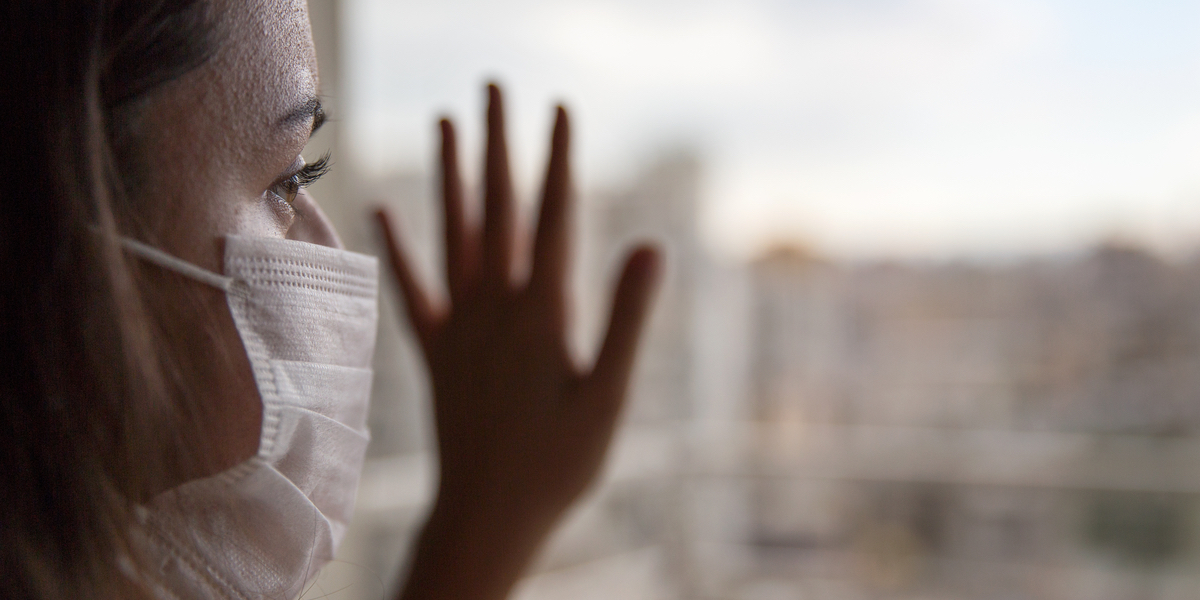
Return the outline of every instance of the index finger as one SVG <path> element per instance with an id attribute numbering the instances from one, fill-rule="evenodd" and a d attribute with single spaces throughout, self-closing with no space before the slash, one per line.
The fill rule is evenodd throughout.
<path id="1" fill-rule="evenodd" d="M 568 155 L 570 136 L 568 117 L 564 107 L 558 106 L 556 113 L 556 120 L 552 137 L 551 152 L 546 176 L 534 250 L 534 259 L 530 284 L 539 293 L 546 295 L 550 301 L 553 310 L 561 315 L 564 308 L 564 288 L 569 262 L 569 230 L 571 210 L 571 175 Z"/>

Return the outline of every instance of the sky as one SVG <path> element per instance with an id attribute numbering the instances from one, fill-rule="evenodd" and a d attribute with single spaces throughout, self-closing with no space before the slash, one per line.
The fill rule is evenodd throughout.
<path id="1" fill-rule="evenodd" d="M 344 120 L 355 162 L 371 173 L 431 168 L 436 116 L 451 115 L 459 124 L 467 157 L 479 152 L 484 82 L 494 78 L 506 87 L 518 186 L 531 191 L 542 165 L 554 103 L 564 102 L 574 115 L 578 180 L 581 189 L 619 188 L 662 154 L 681 151 L 696 153 L 704 165 L 701 234 L 713 251 L 744 259 L 780 243 L 800 243 L 837 258 L 922 258 L 1019 256 L 1073 251 L 1115 237 L 1179 255 L 1200 247 L 1200 2 L 1176 0 L 520 0 L 347 0 Z"/>

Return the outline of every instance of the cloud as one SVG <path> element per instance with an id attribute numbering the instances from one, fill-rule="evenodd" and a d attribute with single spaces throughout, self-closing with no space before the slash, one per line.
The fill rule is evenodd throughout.
<path id="1" fill-rule="evenodd" d="M 687 143 L 700 146 L 711 170 L 706 206 L 709 238 L 726 251 L 744 253 L 784 230 L 812 237 L 836 253 L 919 253 L 1035 248 L 1077 243 L 1115 219 L 1150 222 L 1196 185 L 1195 115 L 1200 105 L 1200 44 L 1188 41 L 1177 10 L 1142 13 L 1133 0 L 1086 6 L 1062 0 L 589 0 L 566 2 L 548 0 L 403 2 L 359 0 L 351 16 L 351 130 L 361 153 L 380 165 L 423 160 L 432 144 L 429 122 L 435 112 L 478 115 L 481 77 L 499 75 L 509 84 L 518 166 L 540 161 L 548 104 L 565 98 L 576 111 L 585 185 L 625 179 L 660 147 Z M 1106 48 L 1102 56 L 1122 55 L 1121 63 L 1092 56 L 1106 38 L 1130 48 Z M 1157 32 L 1179 37 L 1140 51 L 1148 34 Z M 477 138 L 477 119 L 466 118 L 464 138 Z M 1141 34 L 1116 35 L 1126 21 Z"/>

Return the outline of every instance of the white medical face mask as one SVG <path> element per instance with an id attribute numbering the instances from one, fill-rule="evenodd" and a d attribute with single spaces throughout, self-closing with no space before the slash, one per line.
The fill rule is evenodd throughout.
<path id="1" fill-rule="evenodd" d="M 148 552 L 166 597 L 184 598 L 291 599 L 297 597 L 322 566 L 331 560 L 345 533 L 351 515 L 368 439 L 366 426 L 377 318 L 377 263 L 373 257 L 298 241 L 230 236 L 225 241 L 224 275 L 215 274 L 133 240 L 121 241 L 129 251 L 163 267 L 224 290 L 232 317 L 247 353 L 264 407 L 259 452 L 251 459 L 215 476 L 192 481 L 157 496 L 141 512 Z"/>

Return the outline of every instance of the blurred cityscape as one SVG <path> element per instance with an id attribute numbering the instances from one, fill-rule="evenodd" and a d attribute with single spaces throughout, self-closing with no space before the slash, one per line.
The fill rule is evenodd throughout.
<path id="1" fill-rule="evenodd" d="M 602 482 L 557 532 L 534 572 L 515 595 L 519 600 L 612 598 L 746 600 L 895 598 L 900 599 L 1184 599 L 1200 595 L 1196 522 L 1200 502 L 1200 262 L 1170 263 L 1132 247 L 1104 246 L 1082 255 L 1007 263 L 838 263 L 787 245 L 747 265 L 720 264 L 702 250 L 694 232 L 700 164 L 685 155 L 665 158 L 625 191 L 585 194 L 579 217 L 578 299 L 582 349 L 595 340 L 615 262 L 631 240 L 653 238 L 667 247 L 669 272 L 641 358 L 627 413 Z M 372 418 L 373 445 L 351 534 L 341 560 L 380 580 L 353 586 L 361 598 L 378 598 L 391 587 L 433 488 L 427 394 L 417 353 L 398 322 L 394 295 L 385 301 Z M 431 282 L 438 263 L 436 201 L 427 177 L 410 175 L 379 182 L 371 196 L 385 199 L 403 219 Z"/>
<path id="2" fill-rule="evenodd" d="M 834 260 L 792 241 L 744 264 L 711 255 L 697 237 L 697 213 L 704 172 L 697 158 L 680 153 L 664 156 L 622 189 L 581 189 L 575 279 L 579 356 L 585 362 L 598 337 L 616 264 L 630 240 L 652 238 L 668 250 L 668 274 L 642 352 L 626 412 L 601 481 L 564 522 L 514 596 L 515 600 L 1085 600 L 1200 599 L 1200 260 L 1165 260 L 1132 244 L 1111 243 L 1082 253 L 996 262 Z M 373 439 L 351 530 L 339 556 L 304 597 L 374 600 L 391 597 L 403 573 L 406 553 L 428 507 L 436 475 L 427 380 L 392 285 L 383 285 L 371 428 Z M 430 285 L 440 281 L 440 217 L 432 174 L 417 170 L 365 177 L 336 118 L 314 138 L 306 156 L 333 149 L 338 168 L 313 188 L 351 249 L 382 255 L 364 214 L 377 201 L 393 209 Z M 309 1 L 326 107 L 336 117 L 349 113 L 338 0 Z"/>

